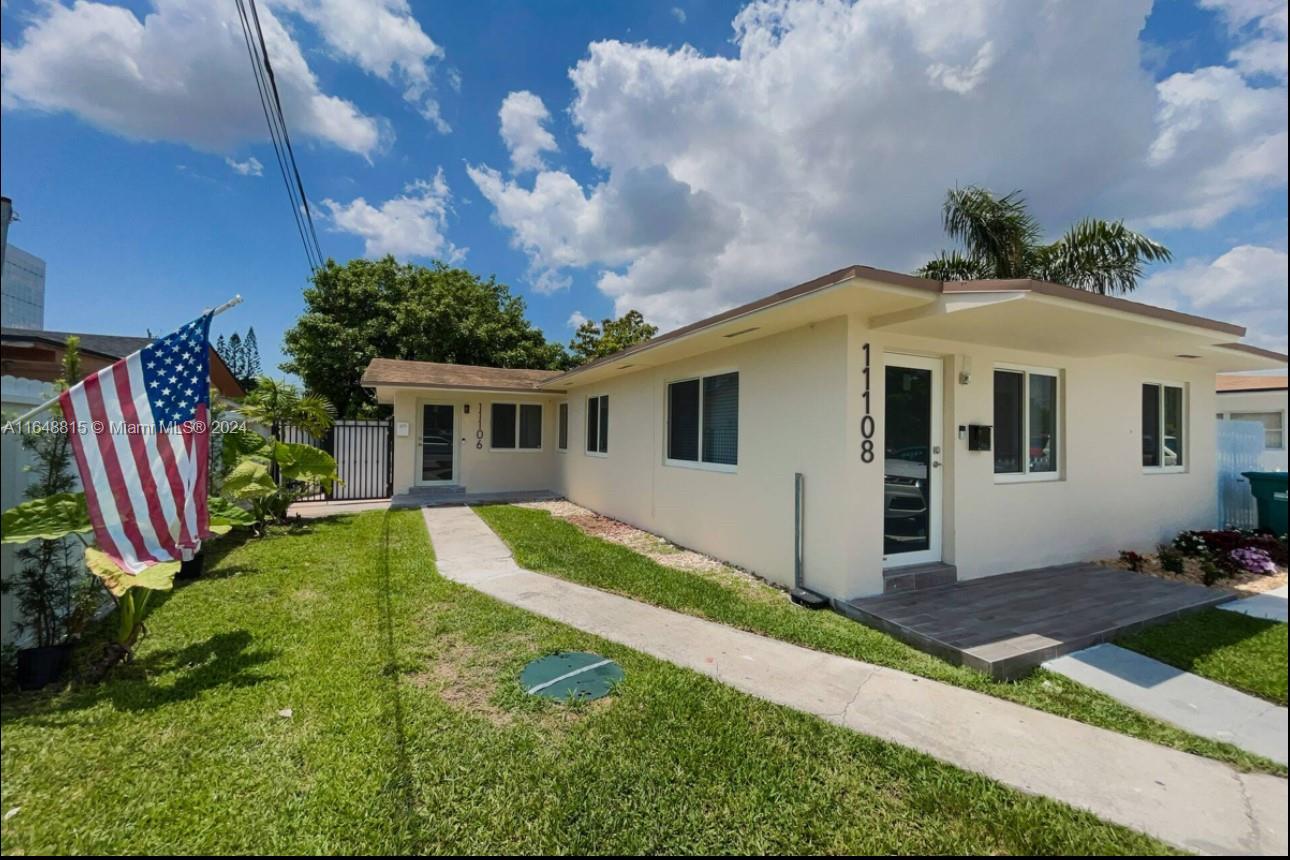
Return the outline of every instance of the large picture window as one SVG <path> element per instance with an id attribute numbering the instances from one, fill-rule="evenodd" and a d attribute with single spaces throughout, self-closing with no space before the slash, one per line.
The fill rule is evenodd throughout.
<path id="1" fill-rule="evenodd" d="M 600 395 L 587 398 L 586 441 L 586 452 L 594 454 L 607 455 L 608 447 L 609 395 Z"/>
<path id="2" fill-rule="evenodd" d="M 539 450 L 542 446 L 542 406 L 538 404 L 492 403 L 490 422 L 490 447 L 495 450 Z"/>
<path id="3" fill-rule="evenodd" d="M 719 468 L 733 468 L 738 463 L 739 375 L 736 371 L 671 382 L 667 387 L 666 462 L 677 465 L 705 464 Z"/>
<path id="4" fill-rule="evenodd" d="M 1006 480 L 1030 477 L 1036 480 L 1053 479 L 1059 476 L 1060 432 L 1059 372 L 1054 370 L 1022 368 L 996 368 L 994 375 L 994 473 Z"/>
<path id="5" fill-rule="evenodd" d="M 1185 449 L 1186 445 L 1185 430 L 1185 391 L 1182 386 L 1155 382 L 1142 384 L 1142 461 L 1144 469 L 1155 471 L 1182 471 L 1186 464 Z"/>

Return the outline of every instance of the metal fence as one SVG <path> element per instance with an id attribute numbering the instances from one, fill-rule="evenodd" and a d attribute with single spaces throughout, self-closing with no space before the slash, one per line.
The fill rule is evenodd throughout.
<path id="1" fill-rule="evenodd" d="M 1250 529 L 1257 527 L 1257 511 L 1248 480 L 1241 473 L 1259 470 L 1265 443 L 1264 426 L 1259 422 L 1219 420 L 1217 430 L 1218 467 L 1217 471 L 1218 513 L 1217 526 Z"/>
<path id="2" fill-rule="evenodd" d="M 294 425 L 284 425 L 278 428 L 278 438 L 284 442 L 309 444 L 328 452 L 336 460 L 339 480 L 329 493 L 315 485 L 302 500 L 354 500 L 388 498 L 392 493 L 393 481 L 393 420 L 346 420 L 336 420 L 331 429 L 319 438 Z"/>

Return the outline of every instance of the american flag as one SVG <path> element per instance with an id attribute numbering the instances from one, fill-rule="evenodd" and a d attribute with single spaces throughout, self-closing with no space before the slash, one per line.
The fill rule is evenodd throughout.
<path id="1" fill-rule="evenodd" d="M 210 313 L 89 377 L 60 395 L 60 403 L 70 436 L 97 544 L 126 572 L 136 574 L 157 562 L 190 559 L 208 533 L 207 470 L 209 447 L 209 339 Z"/>

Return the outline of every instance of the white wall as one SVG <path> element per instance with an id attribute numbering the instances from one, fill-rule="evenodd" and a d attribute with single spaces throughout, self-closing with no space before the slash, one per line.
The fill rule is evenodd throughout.
<path id="1" fill-rule="evenodd" d="M 1287 390 L 1255 392 L 1219 392 L 1216 398 L 1216 413 L 1228 418 L 1232 413 L 1271 412 L 1280 412 L 1282 423 L 1282 443 L 1280 448 L 1270 448 L 1265 450 L 1261 459 L 1260 467 L 1267 471 L 1287 471 L 1286 431 L 1287 409 Z"/>

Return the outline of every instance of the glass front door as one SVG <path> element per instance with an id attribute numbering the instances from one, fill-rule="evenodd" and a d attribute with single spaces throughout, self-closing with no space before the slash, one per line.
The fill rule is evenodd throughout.
<path id="1" fill-rule="evenodd" d="M 450 483 L 454 480 L 454 460 L 455 442 L 454 409 L 453 405 L 433 404 L 423 404 L 421 420 L 419 484 Z"/>
<path id="2" fill-rule="evenodd" d="M 903 356 L 888 357 L 885 370 L 884 553 L 888 566 L 893 566 L 940 561 L 940 525 L 939 521 L 941 454 L 939 363 L 934 360 Z"/>

